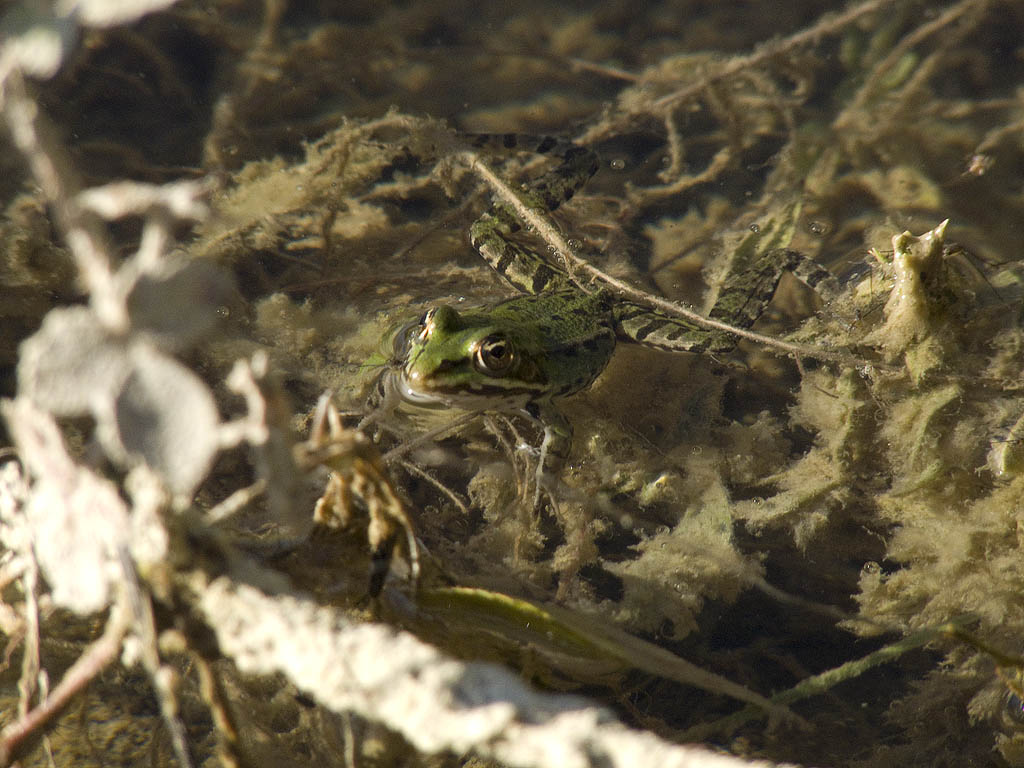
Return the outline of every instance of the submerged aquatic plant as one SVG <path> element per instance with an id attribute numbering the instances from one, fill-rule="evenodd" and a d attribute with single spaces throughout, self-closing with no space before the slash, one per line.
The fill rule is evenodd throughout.
<path id="1" fill-rule="evenodd" d="M 962 0 L 940 8 L 868 0 L 822 15 L 810 4 L 796 33 L 765 22 L 733 26 L 738 54 L 710 53 L 709 28 L 729 29 L 723 8 L 654 36 L 671 18 L 527 5 L 497 24 L 488 9 L 397 7 L 378 17 L 352 4 L 321 24 L 272 2 L 264 15 L 209 14 L 186 4 L 127 29 L 100 2 L 80 4 L 79 16 L 6 17 L 0 59 L 3 117 L 34 186 L 5 178 L 3 345 L 9 390 L 2 410 L 12 444 L 0 476 L 0 622 L 20 686 L 0 739 L 5 762 L 51 752 L 58 764 L 81 760 L 81 743 L 116 744 L 124 761 L 142 759 L 116 730 L 170 735 L 143 748 L 187 765 L 219 752 L 224 763 L 275 764 L 424 762 L 440 751 L 510 765 L 735 763 L 672 744 L 675 733 L 761 755 L 824 764 L 988 759 L 993 745 L 1008 764 L 1022 764 L 1019 723 L 1007 714 L 1019 702 L 1021 342 L 1014 169 L 1019 166 L 1020 94 L 995 84 L 1019 81 L 1019 63 L 997 53 L 1024 23 L 1015 5 Z M 602 156 L 604 167 L 552 228 L 519 210 L 532 245 L 566 261 L 584 288 L 597 281 L 668 312 L 706 308 L 750 243 L 776 238 L 834 268 L 842 289 L 825 301 L 783 285 L 774 309 L 733 359 L 715 361 L 622 350 L 592 390 L 565 403 L 577 435 L 555 507 L 528 503 L 531 425 L 502 417 L 448 421 L 435 433 L 412 416 L 377 421 L 382 443 L 342 430 L 311 444 L 299 437 L 324 389 L 355 411 L 385 359 L 377 353 L 386 331 L 438 298 L 495 299 L 496 287 L 465 237 L 485 195 L 506 193 L 532 174 L 532 158 L 470 155 L 442 116 L 472 130 L 570 130 Z M 833 735 L 761 728 L 761 712 L 782 705 Z M 546 686 L 581 688 L 617 714 L 572 695 L 536 693 L 512 671 L 477 659 L 499 660 Z M 115 717 L 110 702 L 146 702 L 154 689 L 161 713 Z M 692 683 L 760 705 L 755 715 L 688 686 Z M 457 41 L 474 65 L 432 50 L 433 41 Z M 117 668 L 116 659 L 142 662 L 144 682 Z M 313 525 L 316 500 L 336 529 Z M 749 29 L 778 33 L 755 48 Z M 104 101 L 117 90 L 124 115 Z"/>

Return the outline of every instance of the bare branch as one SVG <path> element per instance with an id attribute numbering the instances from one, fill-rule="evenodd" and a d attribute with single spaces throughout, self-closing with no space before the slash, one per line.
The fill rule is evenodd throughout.
<path id="1" fill-rule="evenodd" d="M 77 694 L 85 688 L 98 674 L 118 657 L 122 641 L 130 625 L 130 613 L 123 598 L 113 606 L 103 635 L 86 650 L 67 671 L 59 683 L 41 704 L 0 731 L 0 766 L 7 766 L 21 756 L 42 727 L 63 710 Z"/>

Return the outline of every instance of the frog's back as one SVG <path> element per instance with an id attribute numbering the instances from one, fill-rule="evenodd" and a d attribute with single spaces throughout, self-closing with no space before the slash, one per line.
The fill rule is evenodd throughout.
<path id="1" fill-rule="evenodd" d="M 616 340 L 609 301 L 603 294 L 585 294 L 576 288 L 533 295 L 524 295 L 499 303 L 489 310 L 491 322 L 503 327 L 515 343 L 520 353 L 533 359 L 542 372 L 548 386 L 544 396 L 556 397 L 571 394 L 589 386 L 606 365 L 614 350 Z"/>

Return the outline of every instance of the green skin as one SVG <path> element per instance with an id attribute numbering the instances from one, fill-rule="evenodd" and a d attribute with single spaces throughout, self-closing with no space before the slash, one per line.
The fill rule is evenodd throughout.
<path id="1" fill-rule="evenodd" d="M 553 403 L 554 398 L 569 395 L 588 387 L 606 366 L 617 344 L 610 303 L 605 295 L 566 290 L 519 297 L 487 307 L 458 312 L 447 304 L 433 308 L 408 332 L 408 349 L 395 381 L 403 398 L 410 402 L 462 408 L 467 410 L 520 411 L 544 426 L 539 472 L 555 472 L 567 456 L 572 437 L 572 428 Z"/>
<path id="2" fill-rule="evenodd" d="M 504 279 L 527 294 L 497 304 L 460 311 L 443 304 L 430 309 L 418 322 L 405 327 L 395 339 L 395 362 L 390 381 L 405 401 L 473 410 L 523 413 L 544 426 L 544 437 L 538 469 L 538 481 L 558 471 L 570 450 L 572 429 L 554 402 L 588 387 L 607 366 L 618 340 L 675 351 L 724 353 L 735 345 L 734 337 L 618 299 L 605 289 L 587 293 L 572 282 L 567 274 L 510 237 L 519 227 L 515 214 L 499 202 L 471 226 L 471 241 L 480 254 Z M 786 269 L 813 287 L 830 275 L 794 250 L 776 249 L 747 256 L 743 272 L 728 280 L 709 316 L 739 328 L 748 328 L 763 311 Z M 595 155 L 584 147 L 559 145 L 545 138 L 546 148 L 562 148 L 562 163 L 519 195 L 524 203 L 540 213 L 552 210 L 569 198 L 598 169 Z"/>

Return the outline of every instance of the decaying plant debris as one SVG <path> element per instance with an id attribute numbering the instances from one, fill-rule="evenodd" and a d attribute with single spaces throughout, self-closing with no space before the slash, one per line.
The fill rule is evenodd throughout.
<path id="1" fill-rule="evenodd" d="M 510 16 L 460 0 L 394 6 L 199 5 L 92 1 L 72 16 L 16 4 L 0 21 L 0 107 L 5 120 L 2 327 L 4 460 L 0 468 L 0 628 L 6 636 L 0 762 L 25 764 L 334 765 L 738 765 L 756 758 L 826 765 L 1024 764 L 1021 522 L 1024 508 L 1019 166 L 1024 155 L 1024 11 L 1017 3 L 864 1 L 823 11 L 820 3 L 767 4 L 742 21 L 684 0 L 637 12 L 610 0 L 586 9 L 525 2 Z M 604 166 L 552 225 L 523 216 L 536 246 L 566 263 L 583 285 L 597 280 L 668 311 L 705 311 L 726 276 L 762 241 L 799 249 L 834 270 L 839 290 L 817 298 L 789 283 L 732 360 L 621 349 L 594 387 L 563 404 L 575 428 L 573 453 L 551 498 L 535 506 L 527 489 L 535 427 L 507 415 L 366 411 L 366 395 L 391 353 L 388 333 L 438 300 L 484 303 L 508 294 L 468 245 L 466 231 L 492 195 L 510 195 L 548 159 L 467 151 L 461 131 L 556 132 L 595 148 Z"/>

